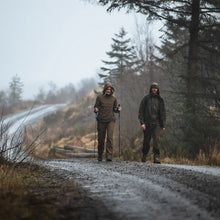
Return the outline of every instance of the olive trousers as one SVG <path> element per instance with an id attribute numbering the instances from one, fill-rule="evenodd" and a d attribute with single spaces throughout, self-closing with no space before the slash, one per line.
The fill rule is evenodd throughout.
<path id="1" fill-rule="evenodd" d="M 106 134 L 107 132 L 106 149 L 106 159 L 112 159 L 113 149 L 113 135 L 115 122 L 113 121 L 109 121 L 111 122 L 105 122 L 107 123 L 102 122 L 98 122 L 98 156 L 101 157 L 102 157 L 104 150 L 104 146 Z"/>

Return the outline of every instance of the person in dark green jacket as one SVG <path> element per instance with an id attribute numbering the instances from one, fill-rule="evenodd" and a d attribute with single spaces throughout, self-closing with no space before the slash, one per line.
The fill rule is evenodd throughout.
<path id="1" fill-rule="evenodd" d="M 159 88 L 158 84 L 155 82 L 151 84 L 150 91 L 149 95 L 146 95 L 142 100 L 140 104 L 138 117 L 141 125 L 141 127 L 143 130 L 144 136 L 142 152 L 143 153 L 142 162 L 146 162 L 146 157 L 149 151 L 151 138 L 153 139 L 153 147 L 154 159 L 154 163 L 160 163 L 159 158 L 160 153 L 159 146 L 159 136 L 160 132 L 165 130 L 166 113 L 165 108 L 164 101 L 160 95 Z"/>
<path id="2" fill-rule="evenodd" d="M 106 83 L 104 86 L 102 95 L 97 96 L 96 101 L 94 107 L 94 113 L 98 113 L 97 118 L 98 124 L 97 122 L 98 136 L 98 161 L 102 161 L 103 157 L 105 138 L 107 132 L 106 149 L 106 161 L 112 161 L 113 147 L 113 136 L 115 121 L 116 119 L 114 113 L 118 113 L 121 111 L 121 107 L 117 107 L 117 100 L 115 96 L 113 95 L 114 91 L 114 89 L 111 83 Z"/>

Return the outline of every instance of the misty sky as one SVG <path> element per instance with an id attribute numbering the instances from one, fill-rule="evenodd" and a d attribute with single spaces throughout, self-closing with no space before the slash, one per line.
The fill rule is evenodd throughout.
<path id="1" fill-rule="evenodd" d="M 9 85 L 11 78 L 17 74 L 21 79 L 24 84 L 24 98 L 33 98 L 33 95 L 37 93 L 41 85 L 46 86 L 51 80 L 59 86 L 63 86 L 69 83 L 73 83 L 75 85 L 79 84 L 81 79 L 89 77 L 97 77 L 97 71 L 102 65 L 101 60 L 107 58 L 105 53 L 110 50 L 110 46 L 112 42 L 111 38 L 117 33 L 122 26 L 128 31 L 130 38 L 135 32 L 135 18 L 144 22 L 144 17 L 117 11 L 110 14 L 106 12 L 106 8 L 80 0 L 0 0 L 0 25 L 1 29 L 0 42 L 0 74 L 1 78 L 0 85 L 0 90 L 5 90 Z"/>

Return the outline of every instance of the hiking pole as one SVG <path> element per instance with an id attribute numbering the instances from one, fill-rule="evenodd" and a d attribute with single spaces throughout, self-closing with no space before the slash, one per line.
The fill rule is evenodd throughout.
<path id="1" fill-rule="evenodd" d="M 119 123 L 118 121 L 119 127 L 119 160 L 120 158 L 120 110 L 118 113 L 118 117 Z M 120 107 L 120 104 L 118 104 L 118 107 Z"/>
<path id="2" fill-rule="evenodd" d="M 95 157 L 95 153 L 96 143 L 96 139 L 97 125 L 97 113 L 95 110 L 95 116 L 96 114 L 95 119 L 95 133 L 94 146 L 94 159 Z"/>

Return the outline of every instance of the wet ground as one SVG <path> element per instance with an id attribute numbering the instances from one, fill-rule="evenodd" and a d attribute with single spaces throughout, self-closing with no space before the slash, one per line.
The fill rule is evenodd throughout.
<path id="1" fill-rule="evenodd" d="M 67 159 L 63 160 L 52 160 L 39 162 L 39 163 L 60 175 L 66 180 L 73 181 L 80 185 L 86 194 L 82 196 L 88 204 L 88 209 L 82 208 L 77 219 L 134 219 L 159 219 L 163 220 L 182 219 L 220 219 L 220 168 L 203 167 L 199 166 L 171 165 L 163 164 L 159 165 L 150 163 L 128 162 L 123 161 L 99 162 L 94 159 Z M 32 110 L 7 117 L 3 120 L 10 124 L 9 134 L 13 134 L 19 128 L 32 123 L 50 113 L 64 107 L 62 104 L 55 106 L 42 106 Z M 63 216 L 57 216 L 58 219 L 74 219 L 74 211 L 72 206 L 63 209 Z M 69 199 L 68 205 L 75 202 L 71 200 L 71 192 L 64 200 Z M 81 204 L 81 200 L 76 200 Z"/>
<path id="2" fill-rule="evenodd" d="M 0 167 L 0 219 L 3 220 L 100 220 L 104 219 L 107 220 L 118 219 L 113 213 L 111 213 L 102 201 L 93 199 L 86 190 L 77 184 L 73 180 L 69 179 L 55 171 L 54 172 L 41 166 L 37 166 L 32 163 L 23 163 L 16 167 L 12 164 L 5 165 Z"/>
<path id="3" fill-rule="evenodd" d="M 120 161 L 104 162 L 99 162 L 94 159 L 62 159 L 56 160 L 42 161 L 41 164 L 50 169 L 62 175 L 65 179 L 73 180 L 81 186 L 88 194 L 89 198 L 95 201 L 99 201 L 104 204 L 108 211 L 114 218 L 123 219 L 190 219 L 220 219 L 220 168 L 189 166 L 173 165 L 132 162 Z M 97 210 L 103 213 L 103 210 Z"/>

